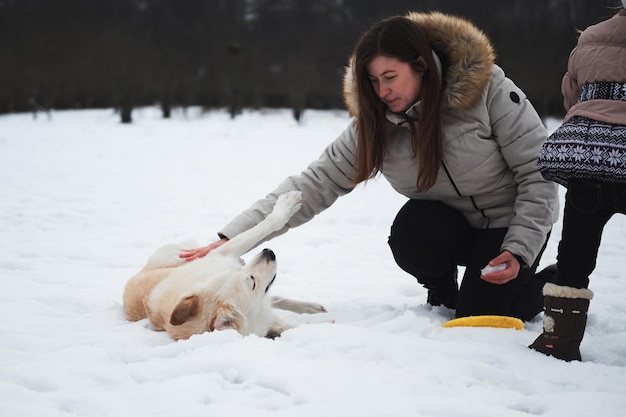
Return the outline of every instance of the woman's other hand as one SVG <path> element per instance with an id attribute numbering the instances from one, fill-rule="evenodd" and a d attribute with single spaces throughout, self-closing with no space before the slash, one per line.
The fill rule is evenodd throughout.
<path id="1" fill-rule="evenodd" d="M 480 276 L 482 279 L 493 284 L 497 284 L 499 285 L 504 284 L 516 278 L 517 278 L 519 271 L 521 267 L 516 257 L 508 251 L 503 251 L 501 254 L 489 261 L 488 265 L 494 267 L 501 264 L 505 264 L 506 268 L 501 271 L 488 273 Z"/>

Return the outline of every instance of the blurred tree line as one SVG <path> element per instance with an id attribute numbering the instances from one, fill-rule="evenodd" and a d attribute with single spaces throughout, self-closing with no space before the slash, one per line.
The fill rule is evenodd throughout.
<path id="1" fill-rule="evenodd" d="M 307 108 L 343 108 L 341 82 L 345 64 L 359 35 L 373 23 L 388 16 L 413 11 L 440 11 L 466 17 L 487 33 L 495 46 L 498 64 L 528 95 L 542 116 L 563 114 L 560 83 L 570 51 L 577 41 L 577 32 L 614 14 L 620 0 L 226 0 L 0 0 L 0 113 L 34 111 L 40 109 L 117 108 L 124 122 L 130 122 L 133 107 L 158 104 L 167 118 L 173 107 L 199 106 L 228 108 L 233 117 L 243 108 L 276 107 L 292 108 L 296 118 Z"/>

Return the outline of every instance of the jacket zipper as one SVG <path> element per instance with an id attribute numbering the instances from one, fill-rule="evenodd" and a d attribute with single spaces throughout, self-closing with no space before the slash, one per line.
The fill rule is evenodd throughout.
<path id="1" fill-rule="evenodd" d="M 451 173 L 449 171 L 444 161 L 442 159 L 442 166 L 450 183 L 453 187 L 458 196 L 463 197 L 465 196 L 461 193 L 452 177 Z M 487 220 L 487 225 L 486 229 L 489 229 L 490 219 L 484 212 L 483 209 L 479 208 L 475 201 L 473 196 L 469 196 L 471 202 L 474 208 L 481 213 L 482 217 Z"/>

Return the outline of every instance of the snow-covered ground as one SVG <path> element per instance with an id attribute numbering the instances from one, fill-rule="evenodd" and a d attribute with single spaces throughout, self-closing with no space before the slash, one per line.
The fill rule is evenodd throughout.
<path id="1" fill-rule="evenodd" d="M 607 226 L 591 288 L 595 293 L 582 346 L 583 363 L 565 363 L 527 349 L 541 329 L 540 317 L 527 324 L 524 330 L 441 327 L 453 314 L 445 308 L 425 305 L 426 291 L 396 266 L 386 243 L 389 226 L 404 200 L 380 178 L 344 197 L 311 222 L 267 243 L 278 255 L 279 271 L 273 294 L 321 302 L 329 313 L 310 317 L 281 312 L 285 319 L 303 324 L 275 340 L 241 336 L 233 331 L 206 333 L 176 343 L 144 321 L 132 323 L 124 319 L 121 296 L 125 283 L 161 244 L 191 239 L 208 244 L 221 226 L 292 173 L 298 173 L 349 124 L 346 113 L 306 111 L 304 124 L 298 126 L 288 111 L 247 112 L 232 121 L 224 111 L 202 113 L 196 108 L 164 121 L 155 107 L 134 111 L 134 124 L 123 125 L 111 110 L 55 111 L 50 119 L 25 114 L 0 116 L 0 417 L 97 416 L 442 416 L 449 417 L 568 416 L 622 416 L 626 407 L 626 217 L 616 215 Z M 541 266 L 554 262 L 561 230 L 557 223 Z M 548 129 L 554 129 L 559 121 L 551 120 Z"/>

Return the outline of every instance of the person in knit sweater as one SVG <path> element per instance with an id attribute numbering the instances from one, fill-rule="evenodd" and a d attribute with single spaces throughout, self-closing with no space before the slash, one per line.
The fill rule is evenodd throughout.
<path id="1" fill-rule="evenodd" d="M 545 354 L 565 360 L 581 360 L 580 347 L 584 332 L 589 304 L 593 294 L 588 288 L 590 282 L 589 278 L 595 267 L 604 226 L 615 213 L 626 214 L 626 9 L 626 0 L 622 0 L 624 7 L 614 16 L 583 31 L 569 58 L 567 71 L 562 80 L 562 92 L 567 113 L 562 124 L 548 139 L 540 152 L 539 166 L 543 176 L 567 187 L 563 217 L 563 228 L 558 250 L 555 282 L 544 285 L 544 331 L 530 347 Z"/>

